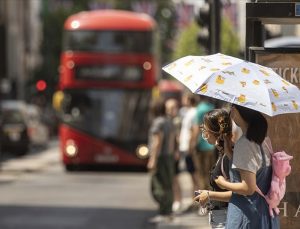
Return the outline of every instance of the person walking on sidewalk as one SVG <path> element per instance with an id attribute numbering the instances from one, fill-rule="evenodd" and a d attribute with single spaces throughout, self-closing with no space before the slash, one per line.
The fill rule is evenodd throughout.
<path id="1" fill-rule="evenodd" d="M 180 169 L 179 165 L 181 157 L 178 146 L 179 146 L 179 136 L 181 125 L 182 118 L 179 114 L 179 103 L 176 99 L 172 98 L 168 98 L 170 99 L 167 99 L 165 104 L 167 117 L 171 119 L 173 123 L 175 128 L 176 136 L 175 148 L 173 153 L 174 157 L 174 168 L 173 189 L 173 198 L 174 198 L 172 206 L 172 213 L 177 212 L 180 208 L 180 202 L 182 197 L 181 194 L 181 189 L 179 181 L 179 177 Z"/>
<path id="2" fill-rule="evenodd" d="M 188 173 L 190 174 L 192 182 L 192 189 L 190 194 L 191 198 L 191 201 L 194 196 L 194 190 L 200 189 L 199 184 L 199 176 L 198 171 L 196 171 L 194 163 L 195 157 L 194 159 L 193 151 L 191 151 L 190 146 L 192 131 L 193 124 L 196 114 L 197 98 L 194 94 L 190 93 L 185 93 L 183 96 L 184 103 L 185 105 L 185 111 L 182 118 L 181 127 L 179 137 L 179 150 L 183 160 L 185 164 L 185 168 Z M 182 198 L 178 204 L 179 204 L 180 207 L 182 204 L 181 202 Z"/>
<path id="3" fill-rule="evenodd" d="M 151 192 L 154 199 L 159 205 L 159 215 L 149 221 L 155 223 L 163 221 L 172 219 L 173 188 L 174 168 L 174 157 L 173 153 L 175 148 L 175 128 L 173 123 L 171 119 L 166 116 L 166 112 L 165 102 L 161 100 L 158 100 L 153 103 L 152 112 L 154 116 L 149 132 L 149 143 L 150 155 L 147 166 L 148 170 L 152 173 L 151 180 Z"/>
<path id="4" fill-rule="evenodd" d="M 270 153 L 265 142 L 268 125 L 266 119 L 260 112 L 233 104 L 231 110 L 231 116 L 234 122 L 242 129 L 243 135 L 239 138 L 234 147 L 230 169 L 230 181 L 228 181 L 221 175 L 214 180 L 219 187 L 232 191 L 230 196 L 226 191 L 227 197 L 223 199 L 229 201 L 226 225 L 226 228 L 235 229 L 265 229 L 269 228 L 276 229 L 280 228 L 279 216 L 270 217 L 268 205 L 266 201 L 262 196 L 255 192 L 257 185 L 264 194 L 270 189 L 272 174 L 272 168 L 270 165 Z M 219 194 L 208 191 L 206 196 L 212 199 L 220 198 Z M 224 143 L 225 149 L 229 148 L 230 142 L 224 137 Z M 200 202 L 204 203 L 206 201 L 200 198 Z"/>

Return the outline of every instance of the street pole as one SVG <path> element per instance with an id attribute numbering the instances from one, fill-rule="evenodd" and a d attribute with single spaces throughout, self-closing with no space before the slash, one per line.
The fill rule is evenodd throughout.
<path id="1" fill-rule="evenodd" d="M 212 24 L 211 29 L 212 36 L 211 37 L 211 54 L 220 52 L 220 47 L 221 23 L 221 4 L 220 0 L 211 0 L 211 13 L 210 15 Z"/>

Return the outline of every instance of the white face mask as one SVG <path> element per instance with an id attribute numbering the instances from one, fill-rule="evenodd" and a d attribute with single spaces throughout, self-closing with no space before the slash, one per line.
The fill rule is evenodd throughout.
<path id="1" fill-rule="evenodd" d="M 209 141 L 208 140 L 210 136 L 209 134 L 213 134 L 215 137 L 215 134 L 219 134 L 218 133 L 211 130 L 206 129 L 203 127 L 202 126 L 201 131 L 202 131 L 201 136 L 205 141 Z M 208 142 L 211 144 L 213 143 Z"/>
<path id="2" fill-rule="evenodd" d="M 209 137 L 208 134 L 209 133 L 205 130 L 203 130 L 202 133 L 202 135 L 201 135 L 204 140 L 207 141 Z"/>

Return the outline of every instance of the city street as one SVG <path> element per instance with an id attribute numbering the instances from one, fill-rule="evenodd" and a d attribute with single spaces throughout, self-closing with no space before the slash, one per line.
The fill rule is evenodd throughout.
<path id="1" fill-rule="evenodd" d="M 0 228 L 29 229 L 78 228 L 108 228 L 112 229 L 121 228 L 141 229 L 142 228 L 151 228 L 148 219 L 156 214 L 156 206 L 151 198 L 149 190 L 149 177 L 147 173 L 105 172 L 80 172 L 66 173 L 59 160 L 58 141 L 53 141 L 47 150 L 22 157 L 8 160 L 3 162 L 0 177 Z"/>
<path id="2" fill-rule="evenodd" d="M 300 144 L 300 1 L 254 0 L 243 1 L 143 0 L 51 0 L 38 1 L 0 0 L 0 229 L 158 229 L 207 229 L 216 226 L 248 225 L 252 228 L 269 227 L 273 209 L 279 216 L 280 228 L 300 229 L 299 158 Z M 213 210 L 220 208 L 218 201 L 229 201 L 228 216 L 222 223 Z M 208 151 L 227 155 L 229 159 L 214 158 Z M 261 189 L 264 195 L 256 195 L 254 184 Z M 223 194 L 215 192 L 219 188 L 229 192 Z M 172 165 L 176 172 L 173 179 Z M 178 163 L 170 164 L 173 159 Z"/>

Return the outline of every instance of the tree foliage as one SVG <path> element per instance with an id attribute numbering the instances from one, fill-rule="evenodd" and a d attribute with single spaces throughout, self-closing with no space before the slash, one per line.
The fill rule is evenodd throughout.
<path id="1" fill-rule="evenodd" d="M 135 0 L 119 1 L 117 0 L 113 2 L 116 9 L 133 10 L 132 7 L 134 3 L 141 2 L 151 2 L 156 9 L 155 13 L 153 17 L 157 23 L 157 29 L 160 35 L 160 46 L 162 51 L 161 56 L 162 62 L 165 62 L 169 60 L 172 54 L 173 50 L 173 39 L 176 33 L 177 29 L 175 25 L 176 19 L 176 11 L 174 3 L 172 0 Z"/>
<path id="2" fill-rule="evenodd" d="M 200 29 L 198 25 L 194 22 L 191 22 L 191 24 L 181 31 L 179 31 L 176 41 L 174 51 L 172 55 L 172 59 L 177 59 L 184 56 L 189 55 L 205 55 L 204 48 L 200 46 L 197 42 L 197 35 Z M 228 18 L 222 18 L 221 33 L 221 52 L 225 54 L 234 56 L 238 57 L 240 48 L 238 37 L 236 33 L 233 28 L 233 27 Z"/>
<path id="3" fill-rule="evenodd" d="M 238 38 L 237 33 L 234 29 L 229 19 L 225 17 L 222 18 L 221 35 L 221 52 L 224 54 L 233 56 L 238 57 L 240 52 L 239 36 Z"/>
<path id="4" fill-rule="evenodd" d="M 181 31 L 180 32 L 177 37 L 174 51 L 172 55 L 172 59 L 174 60 L 187 55 L 203 55 L 204 53 L 204 49 L 200 46 L 198 44 L 196 38 L 197 40 L 197 35 L 199 31 L 199 28 L 195 22 L 191 22 L 191 24 L 189 25 Z"/>

